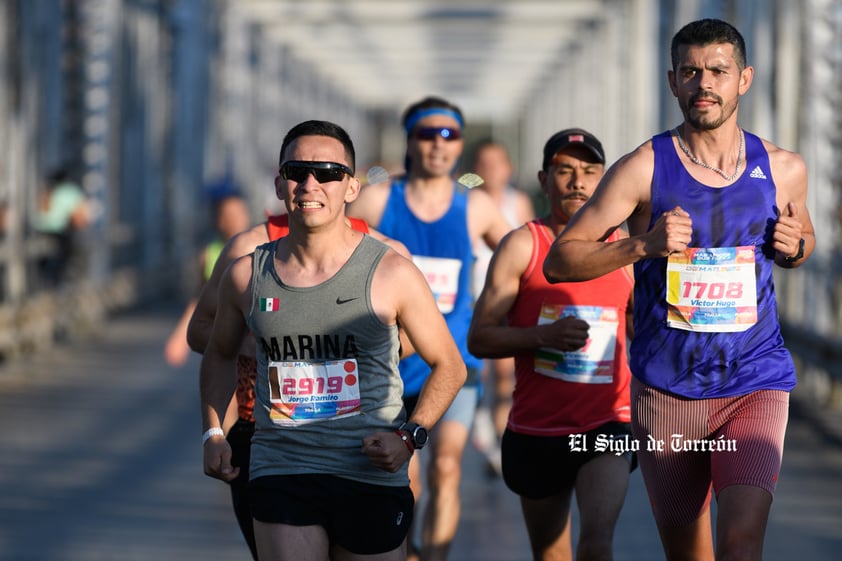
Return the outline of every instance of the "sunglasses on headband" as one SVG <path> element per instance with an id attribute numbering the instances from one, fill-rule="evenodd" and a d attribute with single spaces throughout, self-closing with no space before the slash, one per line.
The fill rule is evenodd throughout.
<path id="1" fill-rule="evenodd" d="M 461 137 L 461 132 L 458 128 L 442 127 L 422 127 L 415 130 L 413 133 L 414 138 L 421 140 L 434 140 L 437 135 L 447 141 L 459 140 Z"/>
<path id="2" fill-rule="evenodd" d="M 299 161 L 287 161 L 281 166 L 280 171 L 281 177 L 286 180 L 292 180 L 299 183 L 306 182 L 308 176 L 312 174 L 318 183 L 324 183 L 337 181 L 341 181 L 345 174 L 353 177 L 353 171 L 348 167 L 342 164 L 331 162 Z"/>

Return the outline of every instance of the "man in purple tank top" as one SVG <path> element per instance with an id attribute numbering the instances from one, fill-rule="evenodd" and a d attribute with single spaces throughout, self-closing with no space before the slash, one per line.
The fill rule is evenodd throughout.
<path id="1" fill-rule="evenodd" d="M 678 127 L 651 138 L 611 167 L 590 199 L 554 243 L 543 267 L 550 282 L 583 281 L 633 263 L 635 271 L 634 339 L 629 354 L 633 377 L 631 391 L 633 432 L 640 445 L 638 457 L 667 560 L 760 559 L 769 511 L 780 468 L 790 389 L 795 386 L 795 369 L 779 332 L 772 268 L 795 268 L 811 255 L 816 241 L 807 206 L 807 173 L 803 158 L 743 130 L 738 123 L 738 101 L 751 87 L 754 69 L 746 64 L 745 45 L 741 34 L 725 21 L 706 19 L 687 24 L 673 37 L 668 81 L 685 119 Z M 709 505 L 712 487 L 718 504 L 716 553 L 713 544 Z M 602 243 L 624 221 L 631 237 L 611 243 Z"/>

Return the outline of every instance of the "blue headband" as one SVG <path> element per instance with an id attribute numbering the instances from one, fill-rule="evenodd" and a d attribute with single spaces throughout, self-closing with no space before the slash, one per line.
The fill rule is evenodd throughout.
<path id="1" fill-rule="evenodd" d="M 460 114 L 450 109 L 436 107 L 415 111 L 408 117 L 404 126 L 407 134 L 411 134 L 416 124 L 422 119 L 432 115 L 442 115 L 450 117 L 457 121 L 460 127 L 463 128 L 464 124 Z"/>

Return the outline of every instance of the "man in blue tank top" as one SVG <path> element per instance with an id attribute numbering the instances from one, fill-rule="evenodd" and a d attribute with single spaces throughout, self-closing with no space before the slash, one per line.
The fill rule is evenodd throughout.
<path id="1" fill-rule="evenodd" d="M 388 182 L 367 186 L 348 210 L 348 214 L 365 220 L 384 234 L 405 244 L 430 285 L 468 369 L 468 380 L 438 426 L 432 442 L 431 468 L 428 473 L 429 502 L 424 518 L 421 559 L 425 561 L 444 560 L 456 531 L 459 517 L 459 485 L 462 456 L 478 400 L 482 362 L 467 351 L 467 335 L 471 319 L 473 300 L 471 277 L 474 262 L 473 247 L 482 240 L 493 249 L 511 228 L 488 194 L 478 189 L 469 190 L 455 181 L 452 174 L 463 149 L 462 131 L 464 122 L 460 109 L 444 99 L 428 97 L 410 106 L 405 112 L 402 121 L 407 136 L 406 175 Z M 408 411 L 412 410 L 422 385 L 429 374 L 429 368 L 415 355 L 401 361 L 400 369 L 404 385 L 404 401 Z M 417 497 L 420 492 L 420 467 L 416 459 L 410 466 L 410 478 Z M 410 551 L 410 558 L 414 560 L 416 552 Z"/>
<path id="2" fill-rule="evenodd" d="M 608 172 L 588 204 L 578 212 L 554 244 L 543 266 L 546 277 L 553 282 L 583 281 L 632 263 L 635 269 L 634 339 L 630 351 L 633 432 L 641 444 L 639 460 L 667 559 L 714 559 L 709 503 L 712 486 L 718 503 L 716 559 L 761 559 L 764 534 L 781 463 L 789 393 L 796 381 L 793 363 L 780 335 L 772 269 L 800 267 L 812 252 L 816 241 L 807 206 L 807 173 L 803 158 L 743 130 L 738 123 L 738 102 L 751 86 L 754 70 L 746 64 L 744 39 L 731 24 L 708 18 L 688 24 L 674 36 L 671 46 L 672 68 L 668 73 L 669 85 L 685 118 L 682 124 L 651 139 L 620 160 Z M 620 224 L 627 221 L 631 237 L 612 243 L 601 242 Z"/>
<path id="3" fill-rule="evenodd" d="M 257 374 L 255 384 L 255 432 L 251 442 L 249 494 L 258 558 L 307 560 L 371 558 L 400 561 L 406 558 L 406 538 L 413 517 L 414 501 L 407 474 L 409 458 L 427 442 L 427 430 L 440 419 L 466 378 L 465 365 L 423 275 L 407 259 L 376 239 L 351 228 L 345 218 L 345 206 L 359 195 L 360 183 L 354 176 L 354 148 L 349 136 L 337 125 L 323 121 L 306 121 L 288 131 L 281 148 L 276 193 L 289 210 L 289 234 L 233 261 L 220 280 L 214 324 L 201 363 L 200 376 L 205 474 L 228 482 L 236 478 L 240 470 L 231 464 L 232 450 L 223 430 L 223 421 L 237 384 L 236 363 L 242 340 L 250 332 L 257 342 Z M 404 412 L 399 364 L 399 325 L 431 370 L 412 415 Z"/>

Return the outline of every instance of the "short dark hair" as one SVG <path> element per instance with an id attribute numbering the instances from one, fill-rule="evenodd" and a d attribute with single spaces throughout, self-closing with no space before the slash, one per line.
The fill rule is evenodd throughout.
<path id="1" fill-rule="evenodd" d="M 319 120 L 308 120 L 297 125 L 290 129 L 283 140 L 279 156 L 279 166 L 284 163 L 284 156 L 287 149 L 292 142 L 303 136 L 326 136 L 340 141 L 345 149 L 345 154 L 350 168 L 355 171 L 355 149 L 352 141 L 348 133 L 340 126 L 331 122 Z"/>
<path id="2" fill-rule="evenodd" d="M 211 210 L 212 220 L 215 224 L 219 219 L 222 209 L 226 202 L 240 200 L 247 206 L 247 201 L 245 196 L 241 193 L 237 191 L 233 191 L 222 194 L 211 195 Z"/>
<path id="3" fill-rule="evenodd" d="M 451 111 L 456 114 L 461 125 L 464 121 L 464 117 L 459 107 L 440 97 L 432 96 L 428 96 L 423 99 L 410 105 L 404 112 L 402 116 L 401 123 L 405 129 L 408 122 L 413 115 L 418 112 L 430 109 L 445 109 Z"/>
<path id="4" fill-rule="evenodd" d="M 66 164 L 63 164 L 59 166 L 50 170 L 47 175 L 47 179 L 48 183 L 54 186 L 64 182 L 69 181 L 71 177 L 70 172 L 70 166 Z"/>
<path id="5" fill-rule="evenodd" d="M 698 45 L 702 46 L 719 43 L 725 43 L 733 45 L 733 56 L 740 70 L 744 69 L 747 64 L 746 48 L 743 37 L 735 27 L 722 20 L 709 18 L 692 22 L 681 28 L 674 36 L 671 43 L 671 57 L 672 67 L 675 71 L 679 62 L 678 50 L 680 46 L 689 45 Z"/>

